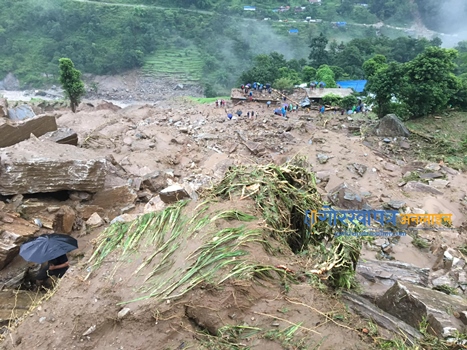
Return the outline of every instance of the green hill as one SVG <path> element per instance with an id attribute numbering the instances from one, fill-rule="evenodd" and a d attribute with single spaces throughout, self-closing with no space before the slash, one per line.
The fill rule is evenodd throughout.
<path id="1" fill-rule="evenodd" d="M 241 73 L 250 67 L 254 55 L 276 51 L 291 59 L 308 59 L 310 39 L 322 32 L 332 41 L 345 42 L 355 38 L 370 38 L 376 35 L 386 35 L 390 37 L 407 36 L 404 31 L 384 26 L 379 30 L 364 25 L 384 21 L 389 24 L 408 25 L 414 21 L 416 4 L 406 0 L 396 0 L 389 2 L 370 0 L 367 8 L 351 1 L 323 0 L 321 6 L 298 0 L 291 0 L 283 11 L 274 11 L 285 4 L 275 0 L 244 1 L 184 0 L 111 0 L 105 1 L 65 0 L 48 1 L 22 0 L 1 0 L 0 23 L 0 80 L 10 71 L 18 77 L 23 87 L 36 87 L 57 81 L 58 58 L 69 57 L 83 73 L 104 74 L 115 74 L 129 69 L 140 68 L 148 75 L 175 77 L 182 81 L 199 82 L 212 85 L 218 90 L 227 89 L 236 83 Z M 304 22 L 307 17 L 322 19 L 321 23 Z M 256 11 L 243 11 L 246 5 L 256 5 Z M 335 27 L 332 22 L 348 22 L 344 28 Z M 289 29 L 299 29 L 299 34 L 295 36 L 289 34 Z M 424 5 L 425 14 L 433 9 Z"/>

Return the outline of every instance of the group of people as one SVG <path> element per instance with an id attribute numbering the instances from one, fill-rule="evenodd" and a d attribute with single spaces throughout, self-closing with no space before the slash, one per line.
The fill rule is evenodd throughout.
<path id="1" fill-rule="evenodd" d="M 291 104 L 282 104 L 284 105 L 280 108 L 276 108 L 274 111 L 274 115 L 278 115 L 284 117 L 282 118 L 287 118 L 287 112 L 295 112 L 298 110 L 298 106 L 294 106 L 294 105 L 290 103 Z"/>
<path id="2" fill-rule="evenodd" d="M 368 110 L 365 106 L 362 100 L 358 100 L 357 104 L 347 111 L 343 108 L 338 109 L 337 107 L 333 107 L 332 110 L 335 115 L 339 109 L 341 115 L 343 115 L 346 113 L 349 115 L 356 113 L 362 113 L 367 114 Z M 324 105 L 318 107 L 319 113 L 322 114 L 325 112 L 325 107 Z"/>
<path id="3" fill-rule="evenodd" d="M 311 85 L 310 86 L 311 90 L 313 90 L 317 88 L 318 86 L 320 89 L 324 89 L 325 85 L 323 82 L 318 83 L 320 84 L 313 82 L 309 84 Z"/>
<path id="4" fill-rule="evenodd" d="M 241 86 L 241 90 L 250 97 L 254 96 L 253 95 L 253 91 L 259 91 L 260 93 L 264 90 L 268 91 L 269 95 L 270 94 L 272 93 L 272 89 L 271 84 L 268 83 L 263 85 L 262 83 L 255 82 L 252 84 L 248 83 Z"/>
<path id="5" fill-rule="evenodd" d="M 226 101 L 222 99 L 223 100 L 216 100 L 216 108 L 219 107 L 225 107 L 226 105 Z"/>
<path id="6" fill-rule="evenodd" d="M 248 119 L 253 119 L 259 115 L 253 111 L 248 111 L 246 115 Z M 229 120 L 232 120 L 233 116 L 233 114 L 232 113 L 228 113 L 227 116 Z M 242 111 L 238 110 L 236 114 L 237 114 L 239 118 L 242 114 Z"/>

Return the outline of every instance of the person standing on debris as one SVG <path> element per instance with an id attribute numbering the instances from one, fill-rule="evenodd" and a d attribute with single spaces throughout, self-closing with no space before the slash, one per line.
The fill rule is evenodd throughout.
<path id="1" fill-rule="evenodd" d="M 255 113 L 253 110 L 250 115 L 251 115 L 251 119 L 254 119 Z"/>
<path id="2" fill-rule="evenodd" d="M 48 261 L 46 265 L 40 269 L 36 276 L 36 283 L 37 287 L 41 287 L 45 281 L 51 276 L 55 276 L 60 279 L 65 274 L 69 267 L 68 259 L 66 254 L 63 255 L 58 257 L 52 260 Z"/>
<path id="3" fill-rule="evenodd" d="M 291 104 L 293 103 L 289 104 L 289 112 L 292 112 L 293 110 L 293 104 Z"/>
<path id="4" fill-rule="evenodd" d="M 216 100 L 215 104 L 217 109 L 219 106 L 218 100 Z"/>
<path id="5" fill-rule="evenodd" d="M 282 115 L 285 119 L 286 117 L 287 112 L 285 107 L 282 107 L 281 111 L 282 113 Z"/>
<path id="6" fill-rule="evenodd" d="M 272 89 L 270 87 L 268 90 L 269 95 L 270 94 L 272 93 Z"/>
<path id="7" fill-rule="evenodd" d="M 267 104 L 267 108 L 269 108 L 271 104 L 271 101 L 267 101 L 266 106 Z"/>
<path id="8" fill-rule="evenodd" d="M 325 110 L 325 106 L 324 105 L 320 107 L 320 114 L 324 114 Z"/>

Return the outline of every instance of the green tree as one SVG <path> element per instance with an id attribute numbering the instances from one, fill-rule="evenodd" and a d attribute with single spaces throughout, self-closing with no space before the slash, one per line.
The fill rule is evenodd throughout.
<path id="1" fill-rule="evenodd" d="M 324 64 L 329 63 L 329 55 L 327 51 L 326 52 L 326 47 L 328 43 L 328 39 L 327 39 L 322 32 L 318 37 L 312 38 L 310 46 L 311 50 L 309 56 L 312 66 L 318 67 Z"/>
<path id="2" fill-rule="evenodd" d="M 292 92 L 293 90 L 294 85 L 293 81 L 289 78 L 285 77 L 281 77 L 283 78 L 280 78 L 275 81 L 273 86 L 278 90 L 285 91 L 288 93 Z"/>
<path id="3" fill-rule="evenodd" d="M 316 80 L 319 82 L 323 82 L 325 83 L 327 88 L 333 88 L 337 87 L 335 80 L 335 75 L 331 68 L 327 65 L 321 65 L 317 71 L 316 76 Z"/>
<path id="4" fill-rule="evenodd" d="M 85 90 L 83 81 L 81 79 L 81 72 L 74 68 L 73 62 L 68 58 L 60 58 L 59 61 L 59 66 L 60 74 L 59 79 L 62 86 L 65 91 L 66 96 L 69 98 L 72 111 L 75 113 L 76 111 L 76 107 L 79 105 L 81 97 L 85 95 Z"/>
<path id="5" fill-rule="evenodd" d="M 455 67 L 454 61 L 457 57 L 458 53 L 455 49 L 444 49 L 437 47 L 428 47 L 423 53 L 419 55 L 413 60 L 405 64 L 404 73 L 408 83 L 404 85 L 401 91 L 401 100 L 406 103 L 412 117 L 426 116 L 440 111 L 447 107 L 448 103 L 453 95 L 457 93 L 460 87 L 460 82 L 453 74 Z"/>
<path id="6" fill-rule="evenodd" d="M 395 92 L 398 91 L 398 86 L 400 85 L 403 74 L 401 71 L 401 66 L 396 63 L 387 64 L 386 57 L 382 55 L 377 55 L 368 60 L 362 65 L 367 79 L 367 84 L 365 88 L 366 91 L 374 95 L 373 99 L 375 104 L 376 113 L 380 118 L 391 112 L 391 100 L 396 97 Z"/>
<path id="7" fill-rule="evenodd" d="M 315 80 L 316 73 L 316 69 L 312 67 L 308 66 L 304 66 L 302 70 L 302 81 L 306 83 L 309 83 Z"/>
<path id="8" fill-rule="evenodd" d="M 301 80 L 297 71 L 294 70 L 286 67 L 283 67 L 279 69 L 280 78 L 286 78 L 291 81 L 292 81 L 293 85 L 297 85 L 301 83 Z"/>

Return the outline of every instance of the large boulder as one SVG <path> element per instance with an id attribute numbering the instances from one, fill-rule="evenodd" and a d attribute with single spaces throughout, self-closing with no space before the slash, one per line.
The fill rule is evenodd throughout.
<path id="1" fill-rule="evenodd" d="M 389 261 L 369 260 L 365 259 L 358 262 L 356 270 L 362 288 L 361 295 L 367 298 L 372 299 L 381 296 L 398 281 L 419 285 L 427 288 L 429 284 L 429 279 L 430 269 L 426 268 L 421 268 L 405 263 L 397 261 Z"/>
<path id="2" fill-rule="evenodd" d="M 78 144 L 78 134 L 71 129 L 67 128 L 61 128 L 55 131 L 49 132 L 40 137 L 41 140 L 48 140 L 61 144 L 67 144 L 75 146 L 79 145 Z"/>
<path id="3" fill-rule="evenodd" d="M 99 156 L 92 151 L 75 147 L 70 145 L 62 145 L 49 141 L 42 141 L 32 138 L 0 151 L 0 195 L 12 195 L 16 194 L 54 192 L 65 190 L 74 190 L 94 193 L 103 188 L 106 177 L 106 161 L 104 157 Z"/>
<path id="4" fill-rule="evenodd" d="M 21 121 L 34 118 L 36 115 L 31 106 L 24 104 L 22 105 L 8 109 L 8 118 L 13 121 Z"/>
<path id="5" fill-rule="evenodd" d="M 127 185 L 117 186 L 111 188 L 107 188 L 95 194 L 92 201 L 89 203 L 92 205 L 103 209 L 108 215 L 110 219 L 112 219 L 117 216 L 123 214 L 134 207 L 134 204 L 137 198 L 137 194 L 134 189 Z"/>
<path id="6" fill-rule="evenodd" d="M 344 182 L 339 185 L 333 189 L 329 192 L 328 197 L 331 203 L 335 206 L 342 209 L 349 209 L 359 210 L 367 208 L 367 203 L 364 197 L 360 193 L 360 192 Z"/>
<path id="7" fill-rule="evenodd" d="M 20 246 L 23 242 L 30 238 L 38 231 L 38 227 L 31 224 L 25 220 L 20 218 L 15 218 L 12 223 L 1 223 L 0 234 L 0 270 L 6 266 L 17 256 L 19 252 Z"/>
<path id="8" fill-rule="evenodd" d="M 371 320 L 380 326 L 396 335 L 402 333 L 406 336 L 406 345 L 415 345 L 416 341 L 424 336 L 415 328 L 407 324 L 401 320 L 382 310 L 365 299 L 352 293 L 344 292 L 343 297 L 346 304 L 358 314 L 366 318 Z"/>
<path id="9" fill-rule="evenodd" d="M 383 137 L 407 137 L 411 134 L 399 118 L 396 115 L 390 114 L 381 119 L 375 130 L 376 135 Z"/>
<path id="10" fill-rule="evenodd" d="M 427 320 L 429 325 L 428 331 L 434 335 L 440 336 L 446 333 L 446 330 L 453 328 L 463 333 L 465 328 L 461 321 L 456 318 L 453 314 L 467 310 L 467 301 L 461 297 L 450 295 L 437 291 L 407 283 L 404 284 L 397 282 L 380 298 L 376 302 L 377 306 L 392 315 L 402 320 L 413 327 L 419 328 L 421 322 Z"/>
<path id="11" fill-rule="evenodd" d="M 57 130 L 56 118 L 52 115 L 43 115 L 22 122 L 14 123 L 6 119 L 0 119 L 0 148 L 7 147 L 14 145 L 29 138 L 31 134 L 39 137 L 49 132 Z"/>
<path id="12" fill-rule="evenodd" d="M 418 192 L 431 194 L 436 195 L 441 195 L 444 193 L 433 187 L 420 182 L 413 181 L 409 181 L 402 189 L 406 192 Z"/>

